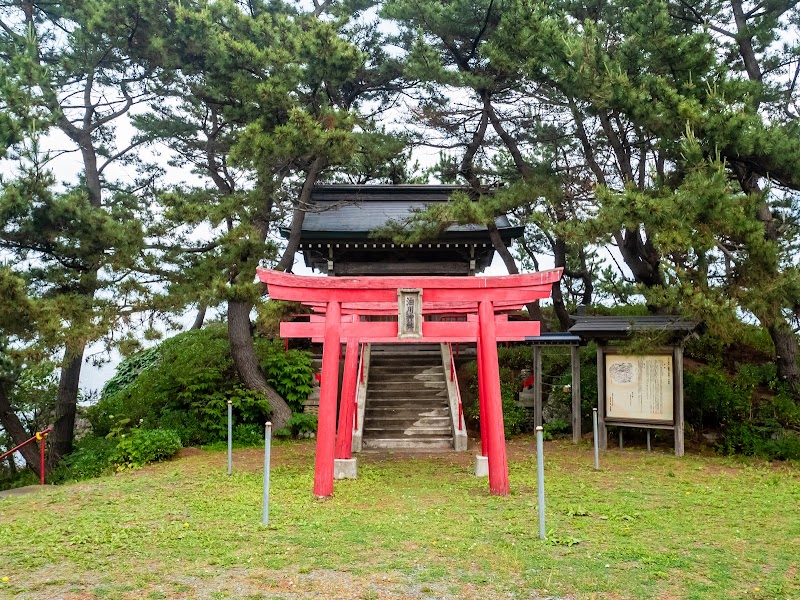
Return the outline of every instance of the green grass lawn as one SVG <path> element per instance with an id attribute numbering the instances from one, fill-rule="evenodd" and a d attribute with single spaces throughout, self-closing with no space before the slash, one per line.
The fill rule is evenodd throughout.
<path id="1" fill-rule="evenodd" d="M 594 472 L 591 448 L 558 441 L 545 444 L 548 542 L 537 539 L 534 439 L 524 437 L 509 444 L 511 496 L 490 497 L 486 480 L 471 477 L 472 454 L 359 456 L 359 480 L 335 482 L 335 497 L 322 501 L 312 497 L 314 441 L 274 446 L 269 528 L 261 528 L 262 452 L 256 449 L 236 451 L 234 476 L 227 478 L 225 451 L 186 450 L 179 459 L 141 470 L 0 500 L 0 579 L 0 597 L 43 598 L 643 598 L 800 598 L 800 473 L 794 469 L 719 458 L 613 450 L 601 455 L 602 472 Z"/>

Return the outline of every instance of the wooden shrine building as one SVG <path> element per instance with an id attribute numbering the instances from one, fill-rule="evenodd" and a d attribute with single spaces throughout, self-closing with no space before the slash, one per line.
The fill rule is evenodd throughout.
<path id="1" fill-rule="evenodd" d="M 306 266 L 331 276 L 412 275 L 468 276 L 483 272 L 492 261 L 494 250 L 487 227 L 471 225 L 449 227 L 434 240 L 413 244 L 396 244 L 373 237 L 374 231 L 392 222 L 401 223 L 417 211 L 431 205 L 446 203 L 451 194 L 465 188 L 449 185 L 320 185 L 312 191 L 313 209 L 306 214 L 302 229 L 300 244 Z M 511 226 L 506 215 L 496 219 L 498 232 L 506 246 L 522 235 L 523 228 Z M 288 236 L 288 229 L 282 229 L 282 235 Z"/>

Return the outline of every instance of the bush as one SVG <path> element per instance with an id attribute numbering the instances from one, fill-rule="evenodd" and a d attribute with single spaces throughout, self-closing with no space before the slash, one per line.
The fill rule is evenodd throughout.
<path id="1" fill-rule="evenodd" d="M 312 390 L 313 376 L 313 368 L 310 354 L 304 351 L 296 350 L 285 351 L 285 349 L 274 343 L 265 357 L 264 365 L 268 378 L 268 383 L 286 400 L 293 412 L 303 412 L 303 403 L 308 397 Z"/>
<path id="2" fill-rule="evenodd" d="M 312 433 L 316 433 L 318 426 L 318 419 L 317 415 L 302 413 L 293 413 L 285 428 L 276 431 L 275 434 L 278 437 L 300 437 L 304 434 Z"/>
<path id="3" fill-rule="evenodd" d="M 167 459 L 175 455 L 182 447 L 180 437 L 176 431 L 161 429 L 135 429 L 121 437 L 111 457 L 113 464 L 119 469 L 140 467 L 147 464 Z"/>
<path id="4" fill-rule="evenodd" d="M 178 433 L 184 445 L 206 444 L 225 439 L 227 428 L 227 401 L 232 401 L 236 424 L 262 426 L 270 411 L 268 401 L 262 394 L 245 389 L 238 380 L 230 355 L 226 327 L 221 324 L 212 324 L 203 329 L 185 332 L 164 341 L 157 348 L 138 353 L 122 362 L 114 379 L 105 387 L 100 400 L 86 412 L 96 435 L 105 436 L 115 430 L 123 431 L 135 426 L 144 429 L 171 429 Z M 256 352 L 269 381 L 288 402 L 297 409 L 310 392 L 313 373 L 310 354 L 299 350 L 284 351 L 282 343 L 256 339 Z"/>
<path id="5" fill-rule="evenodd" d="M 684 373 L 685 408 L 685 419 L 692 425 L 702 428 L 710 427 L 715 428 L 741 422 L 747 418 L 749 413 L 752 390 L 733 384 L 721 368 L 713 366 L 705 366 L 695 372 L 688 371 Z"/>
<path id="6" fill-rule="evenodd" d="M 526 410 L 515 403 L 521 382 L 518 372 L 505 366 L 501 366 L 500 373 L 501 396 L 506 438 L 525 432 L 528 420 Z M 466 422 L 474 426 L 479 424 L 478 379 L 477 364 L 474 360 L 462 366 L 458 371 L 459 385 L 462 395 L 462 401 Z M 508 360 L 512 364 L 528 364 L 521 362 L 523 356 L 528 356 L 529 363 L 530 348 L 522 347 L 512 348 L 498 348 L 499 354 L 502 350 L 504 360 Z"/>
<path id="7" fill-rule="evenodd" d="M 52 475 L 52 479 L 57 482 L 76 481 L 100 476 L 113 470 L 114 465 L 112 458 L 117 445 L 116 440 L 112 439 L 92 437 L 88 437 L 83 439 L 77 444 L 75 450 L 62 461 Z"/>
<path id="8" fill-rule="evenodd" d="M 800 436 L 795 432 L 787 431 L 775 426 L 758 426 L 751 423 L 737 423 L 727 426 L 720 444 L 720 450 L 726 454 L 740 454 L 756 456 L 761 458 L 783 460 L 800 460 Z"/>

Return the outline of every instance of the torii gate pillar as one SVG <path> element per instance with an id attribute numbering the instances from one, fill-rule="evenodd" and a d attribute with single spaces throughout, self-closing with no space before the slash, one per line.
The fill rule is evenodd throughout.
<path id="1" fill-rule="evenodd" d="M 331 496 L 333 492 L 333 483 L 336 417 L 340 347 L 341 307 L 338 301 L 331 301 L 327 303 L 320 392 L 316 456 L 315 462 L 314 495 L 321 498 Z"/>
<path id="2" fill-rule="evenodd" d="M 496 336 L 496 329 L 493 305 L 491 301 L 481 301 L 479 307 L 479 322 L 480 326 L 479 351 L 481 358 L 481 371 L 478 377 L 484 381 L 482 389 L 487 393 L 483 405 L 487 415 L 481 414 L 482 427 L 485 422 L 487 426 L 486 438 L 488 455 L 489 481 L 490 493 L 496 495 L 507 495 L 509 491 L 508 471 L 503 418 Z"/>

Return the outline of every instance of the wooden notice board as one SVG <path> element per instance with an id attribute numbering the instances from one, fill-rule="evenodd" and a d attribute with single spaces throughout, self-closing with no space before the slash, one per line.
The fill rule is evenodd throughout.
<path id="1" fill-rule="evenodd" d="M 673 356 L 669 354 L 642 355 L 607 354 L 605 358 L 605 382 L 606 422 L 618 420 L 629 422 L 640 421 L 673 425 L 674 421 L 674 389 Z"/>
<path id="2" fill-rule="evenodd" d="M 682 370 L 683 354 L 681 345 L 644 355 L 621 354 L 615 347 L 598 346 L 597 360 L 598 372 L 598 443 L 603 450 L 607 447 L 607 425 L 626 427 L 673 430 L 675 435 L 675 455 L 680 456 L 684 454 L 683 417 L 683 383 Z"/>

